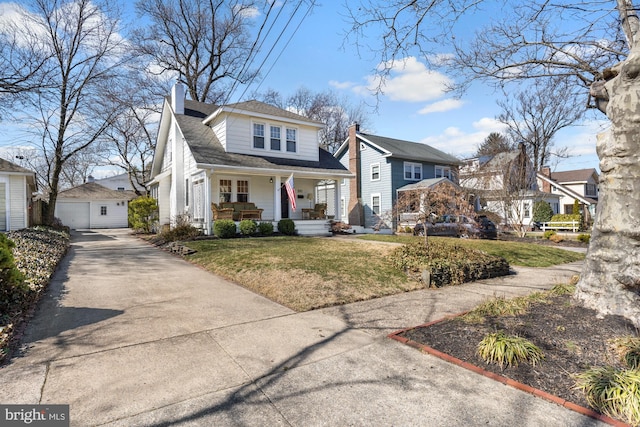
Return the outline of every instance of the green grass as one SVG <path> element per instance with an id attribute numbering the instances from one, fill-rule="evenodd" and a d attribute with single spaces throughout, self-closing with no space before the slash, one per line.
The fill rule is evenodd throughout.
<path id="1" fill-rule="evenodd" d="M 190 256 L 191 260 L 210 271 L 228 278 L 269 298 L 297 311 L 301 311 L 384 296 L 421 288 L 421 283 L 409 280 L 405 274 L 393 267 L 387 255 L 395 247 L 364 242 L 350 242 L 339 239 L 323 239 L 299 237 L 269 237 L 262 238 L 228 239 L 190 241 L 185 244 L 199 252 Z"/>
<path id="2" fill-rule="evenodd" d="M 430 237 L 429 240 L 435 240 L 449 242 L 483 251 L 491 255 L 499 256 L 505 258 L 510 265 L 529 267 L 549 267 L 555 265 L 582 260 L 585 258 L 585 254 L 538 244 L 503 241 L 468 239 L 458 239 L 438 237 Z M 423 237 L 370 234 L 357 237 L 363 240 L 379 241 L 404 244 L 421 240 Z"/>
<path id="3" fill-rule="evenodd" d="M 274 236 L 262 238 L 222 239 L 199 240 L 186 242 L 187 246 L 198 251 L 188 258 L 211 272 L 225 277 L 296 311 L 303 311 L 375 298 L 423 288 L 423 283 L 408 278 L 404 272 L 394 268 L 389 255 L 397 246 L 359 240 L 331 239 Z M 549 260 L 544 265 L 570 261 L 560 257 L 566 253 L 575 257 L 575 253 L 541 246 L 516 244 L 509 242 L 489 242 L 445 238 L 441 241 L 464 245 L 477 245 L 481 248 L 493 248 L 492 253 L 512 254 L 517 253 L 519 257 L 524 257 L 526 253 L 535 258 Z M 380 236 L 377 240 L 397 242 L 404 240 L 416 242 L 416 238 L 409 236 Z M 521 246 L 533 246 L 531 250 L 525 253 Z"/>

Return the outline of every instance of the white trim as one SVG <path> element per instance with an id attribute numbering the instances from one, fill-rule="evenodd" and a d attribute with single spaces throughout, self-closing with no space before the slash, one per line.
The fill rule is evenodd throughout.
<path id="1" fill-rule="evenodd" d="M 424 177 L 423 164 L 421 163 L 405 161 L 403 163 L 403 177 L 405 181 L 420 181 L 424 179 Z M 406 170 L 407 166 L 411 166 L 411 178 L 407 178 L 406 174 Z M 415 170 L 416 165 L 420 167 L 420 177 L 418 178 L 415 177 Z"/>

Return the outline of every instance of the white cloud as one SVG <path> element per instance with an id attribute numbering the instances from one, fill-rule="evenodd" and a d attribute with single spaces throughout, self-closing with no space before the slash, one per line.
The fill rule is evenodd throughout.
<path id="1" fill-rule="evenodd" d="M 358 85 L 354 83 L 349 81 L 344 82 L 340 82 L 335 80 L 329 80 L 329 85 L 336 88 L 337 89 L 345 90 L 346 89 L 351 89 Z"/>
<path id="2" fill-rule="evenodd" d="M 428 69 L 426 65 L 413 57 L 408 57 L 401 60 L 381 64 L 376 68 L 380 71 L 390 69 L 389 75 L 384 78 L 377 74 L 365 76 L 366 85 L 349 82 L 341 82 L 333 80 L 329 83 L 334 87 L 341 89 L 349 89 L 356 93 L 364 96 L 370 95 L 380 89 L 381 93 L 392 101 L 419 102 L 432 101 L 442 97 L 453 82 L 449 77 L 436 71 Z"/>
<path id="3" fill-rule="evenodd" d="M 420 114 L 427 114 L 440 112 L 444 112 L 460 108 L 464 105 L 464 102 L 458 99 L 449 98 L 439 101 L 433 103 L 426 106 L 417 112 Z"/>
<path id="4" fill-rule="evenodd" d="M 235 6 L 236 11 L 234 12 L 238 13 L 245 18 L 255 18 L 261 15 L 261 13 L 257 7 L 251 6 L 240 5 L 240 4 Z"/>
<path id="5" fill-rule="evenodd" d="M 505 125 L 492 118 L 482 118 L 472 123 L 473 131 L 469 132 L 463 130 L 457 127 L 450 127 L 444 130 L 441 134 L 425 138 L 420 141 L 460 158 L 470 157 L 476 152 L 477 148 L 491 132 L 505 132 Z"/>

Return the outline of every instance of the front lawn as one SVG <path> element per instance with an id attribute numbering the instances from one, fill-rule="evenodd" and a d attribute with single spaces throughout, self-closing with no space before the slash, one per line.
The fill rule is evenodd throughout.
<path id="1" fill-rule="evenodd" d="M 511 266 L 536 267 L 542 268 L 560 264 L 583 260 L 586 254 L 566 250 L 558 248 L 530 243 L 475 239 L 458 239 L 446 237 L 429 237 L 429 241 L 449 241 L 459 245 L 472 248 L 483 251 L 491 255 L 499 256 L 505 258 Z M 405 244 L 417 241 L 422 241 L 424 237 L 404 235 L 391 235 L 370 234 L 357 237 L 363 240 Z"/>
<path id="2" fill-rule="evenodd" d="M 262 238 L 224 239 L 189 241 L 185 245 L 198 251 L 187 258 L 212 272 L 223 276 L 271 299 L 297 311 L 303 311 L 389 295 L 421 288 L 421 283 L 409 280 L 404 273 L 394 268 L 387 256 L 395 246 L 375 243 L 329 239 L 293 237 L 270 237 Z"/>
<path id="3" fill-rule="evenodd" d="M 404 272 L 394 268 L 388 255 L 398 246 L 360 240 L 330 239 L 291 237 L 220 239 L 189 241 L 185 244 L 198 252 L 187 257 L 194 263 L 297 311 L 303 311 L 375 298 L 423 288 L 422 283 L 408 279 Z M 440 239 L 464 245 L 472 245 L 493 255 L 503 256 L 514 265 L 546 266 L 583 259 L 584 255 L 550 247 L 509 242 L 450 239 Z M 380 236 L 374 236 L 382 240 L 393 237 L 415 242 L 416 238 L 408 236 Z"/>

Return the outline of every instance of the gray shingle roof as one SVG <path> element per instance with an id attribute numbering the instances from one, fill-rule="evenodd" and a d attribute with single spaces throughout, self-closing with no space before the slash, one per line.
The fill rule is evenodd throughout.
<path id="1" fill-rule="evenodd" d="M 392 157 L 409 160 L 413 160 L 431 162 L 439 164 L 452 165 L 461 165 L 462 163 L 459 159 L 455 157 L 426 144 L 373 135 L 363 133 L 359 132 L 358 136 L 378 146 L 391 154 Z"/>
<path id="2" fill-rule="evenodd" d="M 210 105 L 192 101 L 185 101 L 185 115 L 175 115 L 178 124 L 196 162 L 202 165 L 244 167 L 256 169 L 281 169 L 294 171 L 299 170 L 333 174 L 337 173 L 348 174 L 348 170 L 335 158 L 325 150 L 319 148 L 319 161 L 301 161 L 301 160 L 231 153 L 226 152 L 224 148 L 211 129 L 202 123 L 203 118 L 213 113 L 216 108 Z M 265 114 L 284 115 L 283 110 L 255 101 L 250 101 L 232 105 L 241 105 L 246 110 L 268 112 Z M 298 120 L 302 117 L 291 113 Z"/>
<path id="3" fill-rule="evenodd" d="M 60 199 L 82 199 L 105 200 L 131 200 L 138 196 L 132 191 L 120 191 L 112 190 L 94 182 L 89 182 L 73 188 L 59 192 L 57 197 Z"/>

